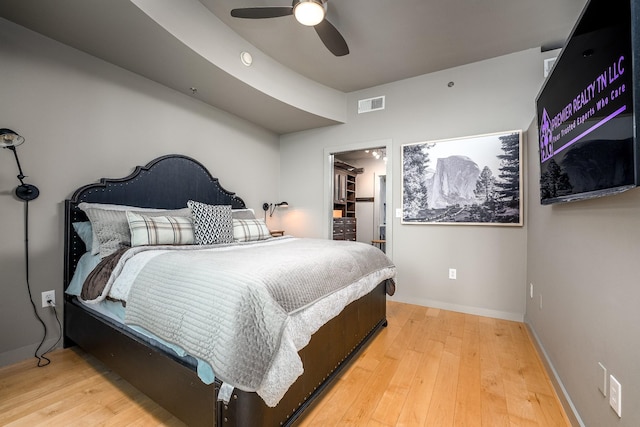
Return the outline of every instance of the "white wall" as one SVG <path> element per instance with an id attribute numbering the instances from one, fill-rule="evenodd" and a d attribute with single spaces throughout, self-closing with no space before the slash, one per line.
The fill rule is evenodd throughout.
<path id="1" fill-rule="evenodd" d="M 324 148 L 385 139 L 392 139 L 393 203 L 388 208 L 393 212 L 401 206 L 400 151 L 401 144 L 527 128 L 535 115 L 534 100 L 542 83 L 543 55 L 536 49 L 514 54 L 353 93 L 349 95 L 347 124 L 281 136 L 281 194 L 294 206 L 282 220 L 288 231 L 301 236 L 321 237 L 325 226 L 323 207 L 323 193 L 317 190 L 324 187 Z M 404 225 L 395 217 L 393 223 L 393 241 L 386 243 L 393 246 L 393 259 L 398 268 L 397 300 L 479 314 L 518 320 L 523 320 L 525 302 L 527 218 L 523 227 Z M 359 115 L 356 111 L 357 99 L 386 95 L 386 110 Z M 448 280 L 449 267 L 458 269 L 458 280 Z M 456 84 L 448 88 L 450 80 Z"/>
<path id="2" fill-rule="evenodd" d="M 17 148 L 28 183 L 38 185 L 41 196 L 29 204 L 30 222 L 31 286 L 38 306 L 41 291 L 56 289 L 58 301 L 62 301 L 63 221 L 63 201 L 78 187 L 105 177 L 117 178 L 128 175 L 136 165 L 142 165 L 159 156 L 172 153 L 184 154 L 195 158 L 204 164 L 226 189 L 234 191 L 261 216 L 261 203 L 278 199 L 279 146 L 277 136 L 249 123 L 143 78 L 29 31 L 10 22 L 0 19 L 0 91 L 2 98 L 0 105 L 0 127 L 12 128 L 26 138 L 26 143 Z M 0 366 L 29 357 L 41 339 L 42 329 L 35 318 L 29 305 L 24 277 L 23 203 L 11 195 L 17 185 L 15 160 L 8 150 L 0 150 L 0 309 Z M 55 322 L 49 309 L 38 309 L 54 332 Z M 57 336 L 51 336 L 49 342 L 54 342 Z"/>
<path id="3" fill-rule="evenodd" d="M 528 174 L 531 183 L 528 195 L 529 232 L 527 266 L 527 283 L 534 284 L 534 297 L 526 299 L 526 319 L 586 426 L 640 426 L 640 416 L 640 333 L 638 329 L 640 322 L 640 292 L 638 267 L 640 255 L 640 189 L 631 190 L 619 195 L 584 201 L 542 207 L 539 201 L 540 194 L 538 185 L 540 174 L 537 145 L 529 146 Z M 604 381 L 599 362 L 622 384 L 622 419 L 609 407 L 609 399 L 600 393 L 597 386 Z M 532 126 L 531 139 L 537 138 L 537 126 Z"/>

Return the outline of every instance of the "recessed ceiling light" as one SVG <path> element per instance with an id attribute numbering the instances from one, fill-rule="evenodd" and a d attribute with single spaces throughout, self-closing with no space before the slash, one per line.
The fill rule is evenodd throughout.
<path id="1" fill-rule="evenodd" d="M 246 66 L 251 66 L 252 62 L 253 61 L 252 56 L 249 52 L 243 51 L 240 55 L 241 62 Z"/>

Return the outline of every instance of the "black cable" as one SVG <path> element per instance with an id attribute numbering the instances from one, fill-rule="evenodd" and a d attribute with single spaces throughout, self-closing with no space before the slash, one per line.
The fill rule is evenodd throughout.
<path id="1" fill-rule="evenodd" d="M 44 367 L 51 363 L 51 360 L 44 356 L 48 353 L 60 342 L 62 335 L 62 327 L 54 306 L 50 306 L 54 309 L 55 318 L 60 328 L 60 336 L 54 345 L 40 355 L 38 355 L 38 352 L 44 344 L 47 334 L 47 327 L 45 323 L 38 313 L 37 308 L 33 300 L 29 278 L 29 249 L 28 236 L 29 210 L 28 208 L 29 202 L 25 200 L 25 219 L 24 217 L 25 225 L 25 278 L 30 302 L 34 312 L 34 315 L 41 324 L 44 330 L 44 334 L 40 343 L 33 354 L 38 360 L 37 367 Z"/>
<path id="2" fill-rule="evenodd" d="M 45 355 L 52 351 L 58 344 L 61 341 L 62 337 L 62 326 L 56 309 L 55 305 L 53 305 L 49 306 L 53 309 L 55 317 L 56 320 L 60 331 L 58 339 L 56 341 L 51 347 L 41 354 L 41 355 L 39 359 L 40 362 L 40 358 L 46 359 L 49 362 L 43 365 L 38 364 L 39 367 L 45 366 L 52 362 L 49 359 L 45 357 Z M 37 350 L 36 353 L 37 355 Z"/>

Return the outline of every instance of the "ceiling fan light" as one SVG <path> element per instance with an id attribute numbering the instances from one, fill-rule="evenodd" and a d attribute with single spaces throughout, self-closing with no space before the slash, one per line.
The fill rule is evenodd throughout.
<path id="1" fill-rule="evenodd" d="M 300 0 L 294 7 L 294 15 L 297 21 L 306 26 L 314 26 L 322 22 L 325 16 L 325 9 L 321 2 L 316 0 Z"/>

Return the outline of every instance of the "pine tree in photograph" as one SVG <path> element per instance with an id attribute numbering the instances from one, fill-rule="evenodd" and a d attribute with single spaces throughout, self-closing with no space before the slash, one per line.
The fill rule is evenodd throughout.
<path id="1" fill-rule="evenodd" d="M 494 197 L 495 179 L 492 172 L 488 166 L 485 166 L 481 172 L 476 183 L 475 193 L 476 197 L 484 203 L 488 201 Z"/>
<path id="2" fill-rule="evenodd" d="M 403 218 L 419 218 L 422 211 L 426 210 L 428 205 L 428 191 L 426 183 L 426 178 L 428 155 L 424 149 L 425 144 L 416 144 L 403 147 Z"/>
<path id="3" fill-rule="evenodd" d="M 520 167 L 519 163 L 520 157 L 520 139 L 519 132 L 499 137 L 502 145 L 503 154 L 497 156 L 500 160 L 499 179 L 496 183 L 498 199 L 504 202 L 511 207 L 515 207 L 519 206 L 520 189 Z"/>

